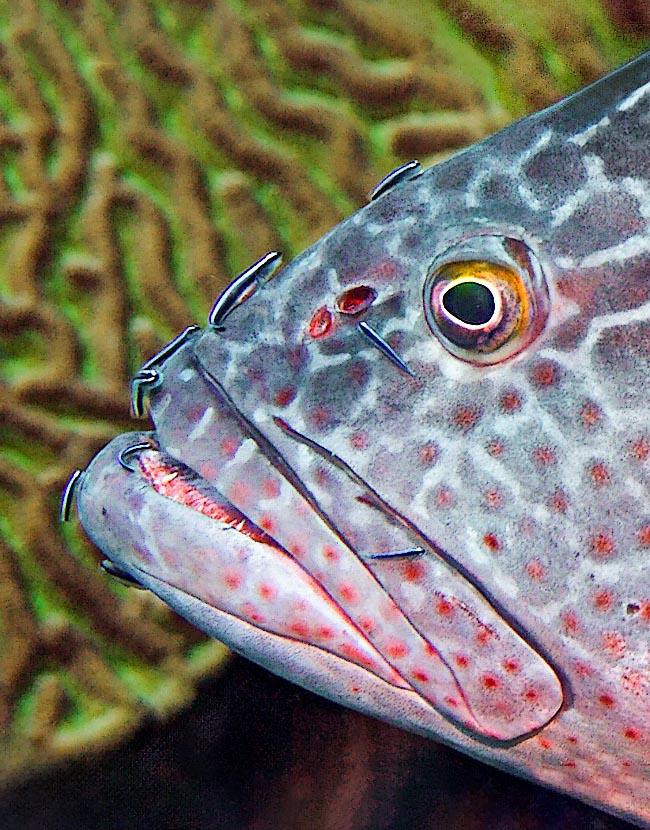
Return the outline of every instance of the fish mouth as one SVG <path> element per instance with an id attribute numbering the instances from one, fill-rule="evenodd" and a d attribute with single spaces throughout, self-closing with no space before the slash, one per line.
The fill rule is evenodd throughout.
<path id="1" fill-rule="evenodd" d="M 478 740 L 502 745 L 523 740 L 549 723 L 563 704 L 562 686 L 553 668 L 510 624 L 459 568 L 453 567 L 415 526 L 405 521 L 353 471 L 343 469 L 337 456 L 276 418 L 272 435 L 263 433 L 238 410 L 218 380 L 196 358 L 190 343 L 171 356 L 165 366 L 165 380 L 149 397 L 156 432 L 120 436 L 91 462 L 77 496 L 78 513 L 87 532 L 115 565 L 173 604 L 180 612 L 234 648 L 264 664 L 281 642 L 292 656 L 271 668 L 321 693 L 391 720 L 393 711 L 416 699 L 420 721 L 429 717 L 431 732 L 444 721 Z M 411 542 L 389 557 L 355 547 L 296 472 L 279 446 L 316 454 L 353 510 L 372 510 L 378 537 L 399 531 Z M 359 703 L 371 688 L 374 703 Z M 240 626 L 238 635 L 228 635 L 235 620 Z M 344 478 L 355 491 L 345 490 Z"/>

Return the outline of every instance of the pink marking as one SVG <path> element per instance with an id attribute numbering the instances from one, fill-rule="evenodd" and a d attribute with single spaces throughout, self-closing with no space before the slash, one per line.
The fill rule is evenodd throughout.
<path id="1" fill-rule="evenodd" d="M 315 312 L 310 321 L 308 328 L 309 335 L 315 339 L 319 339 L 325 336 L 329 333 L 332 326 L 332 316 L 330 311 L 324 306 Z"/>
<path id="2" fill-rule="evenodd" d="M 595 463 L 590 470 L 590 474 L 593 484 L 598 487 L 602 487 L 608 485 L 611 477 L 608 469 L 606 465 L 602 463 Z"/>
<path id="3" fill-rule="evenodd" d="M 551 464 L 556 462 L 556 452 L 550 447 L 538 447 L 533 452 L 533 460 L 538 464 L 543 466 Z"/>
<path id="4" fill-rule="evenodd" d="M 619 659 L 623 657 L 627 646 L 625 637 L 619 631 L 608 631 L 603 634 L 602 643 L 605 651 Z"/>
<path id="5" fill-rule="evenodd" d="M 437 459 L 439 452 L 437 445 L 433 443 L 428 443 L 419 448 L 419 457 L 420 463 L 426 466 L 432 465 Z"/>
<path id="6" fill-rule="evenodd" d="M 455 657 L 455 661 L 458 666 L 462 668 L 467 668 L 470 663 L 469 659 L 465 654 L 460 654 Z"/>
<path id="7" fill-rule="evenodd" d="M 338 311 L 343 314 L 350 315 L 357 315 L 369 308 L 376 298 L 376 292 L 371 286 L 364 285 L 348 288 L 339 295 L 336 300 L 336 306 Z"/>
<path id="8" fill-rule="evenodd" d="M 503 455 L 505 450 L 505 446 L 503 442 L 499 439 L 493 439 L 488 445 L 487 450 L 489 454 L 493 457 L 497 458 Z"/>
<path id="9" fill-rule="evenodd" d="M 264 599 L 268 601 L 272 601 L 276 598 L 277 594 L 275 587 L 267 583 L 264 583 L 260 585 L 258 592 L 260 596 Z"/>
<path id="10" fill-rule="evenodd" d="M 264 498 L 273 499 L 279 497 L 281 490 L 280 483 L 277 479 L 271 478 L 264 478 L 261 485 L 262 494 Z"/>
<path id="11" fill-rule="evenodd" d="M 487 533 L 483 538 L 484 543 L 488 549 L 496 552 L 500 550 L 501 546 L 499 541 L 496 535 L 492 533 Z"/>
<path id="12" fill-rule="evenodd" d="M 231 570 L 229 570 L 224 573 L 224 581 L 227 587 L 232 590 L 238 589 L 241 585 L 243 580 L 241 573 Z"/>
<path id="13" fill-rule="evenodd" d="M 367 633 L 371 633 L 375 629 L 376 625 L 375 621 L 370 617 L 362 615 L 358 618 L 358 622 L 363 631 Z"/>
<path id="14" fill-rule="evenodd" d="M 650 525 L 643 525 L 637 533 L 637 537 L 639 541 L 639 543 L 645 547 L 650 547 Z"/>
<path id="15" fill-rule="evenodd" d="M 452 415 L 452 424 L 460 429 L 464 432 L 469 432 L 478 423 L 481 414 L 479 408 L 472 406 L 461 406 L 456 409 Z"/>
<path id="16" fill-rule="evenodd" d="M 615 705 L 615 701 L 613 697 L 608 693 L 602 693 L 598 698 L 598 702 L 603 706 L 607 708 L 613 708 Z"/>
<path id="17" fill-rule="evenodd" d="M 415 669 L 412 673 L 413 678 L 418 681 L 422 683 L 428 683 L 430 679 L 427 673 L 420 669 Z"/>
<path id="18" fill-rule="evenodd" d="M 615 547 L 613 539 L 610 533 L 604 532 L 600 532 L 593 535 L 590 540 L 590 550 L 594 557 L 601 559 L 606 559 L 612 556 L 615 551 Z"/>
<path id="19" fill-rule="evenodd" d="M 516 673 L 520 670 L 520 666 L 518 661 L 514 659 L 506 659 L 502 664 L 504 669 L 509 673 Z"/>
<path id="20" fill-rule="evenodd" d="M 543 565 L 540 560 L 536 559 L 531 561 L 526 564 L 525 568 L 530 578 L 536 581 L 541 581 L 545 577 L 546 571 Z"/>
<path id="21" fill-rule="evenodd" d="M 351 435 L 350 439 L 350 443 L 353 449 L 360 450 L 365 449 L 368 445 L 368 437 L 366 432 L 360 431 L 356 431 Z"/>
<path id="22" fill-rule="evenodd" d="M 581 413 L 581 418 L 584 426 L 588 428 L 595 426 L 601 420 L 602 414 L 600 408 L 594 403 L 588 400 L 583 406 Z"/>
<path id="23" fill-rule="evenodd" d="M 510 413 L 515 412 L 521 409 L 522 403 L 521 397 L 517 391 L 509 390 L 502 394 L 499 402 L 501 410 L 505 413 Z"/>
<path id="24" fill-rule="evenodd" d="M 348 583 L 342 583 L 339 587 L 339 593 L 341 597 L 345 602 L 353 604 L 359 602 L 359 595 L 357 589 L 352 585 Z"/>
<path id="25" fill-rule="evenodd" d="M 642 437 L 630 444 L 630 451 L 636 460 L 641 461 L 646 461 L 650 456 L 650 438 Z"/>
<path id="26" fill-rule="evenodd" d="M 276 406 L 285 407 L 289 405 L 295 398 L 297 394 L 296 388 L 292 386 L 287 386 L 277 392 L 272 400 Z"/>
<path id="27" fill-rule="evenodd" d="M 577 632 L 579 628 L 579 623 L 577 615 L 573 611 L 569 611 L 561 614 L 560 616 L 564 625 L 565 631 L 568 634 L 573 634 Z"/>
<path id="28" fill-rule="evenodd" d="M 567 495 L 562 491 L 558 490 L 550 497 L 549 504 L 550 509 L 557 513 L 563 514 L 566 513 L 570 506 L 570 501 Z"/>
<path id="29" fill-rule="evenodd" d="M 416 560 L 403 563 L 401 570 L 404 580 L 413 583 L 421 581 L 425 574 L 425 566 L 421 561 Z"/>
<path id="30" fill-rule="evenodd" d="M 594 595 L 594 606 L 601 611 L 606 611 L 611 608 L 613 600 L 613 596 L 611 592 L 605 589 L 597 591 Z"/>
<path id="31" fill-rule="evenodd" d="M 493 675 L 489 674 L 485 674 L 481 679 L 483 685 L 485 689 L 492 690 L 500 687 L 500 683 L 498 679 Z"/>
<path id="32" fill-rule="evenodd" d="M 325 559 L 329 561 L 334 563 L 340 561 L 340 553 L 336 549 L 329 545 L 325 545 L 323 549 L 323 554 Z"/>
<path id="33" fill-rule="evenodd" d="M 494 489 L 489 491 L 485 495 L 484 500 L 487 507 L 494 509 L 500 509 L 502 506 L 502 497 L 498 490 Z"/>
<path id="34" fill-rule="evenodd" d="M 532 368 L 531 375 L 531 380 L 536 387 L 541 388 L 553 386 L 557 382 L 559 374 L 557 365 L 552 362 L 547 360 L 541 360 Z"/>
<path id="35" fill-rule="evenodd" d="M 399 659 L 404 657 L 410 652 L 406 644 L 400 641 L 393 640 L 389 640 L 386 647 L 386 652 L 388 656 L 394 659 Z"/>

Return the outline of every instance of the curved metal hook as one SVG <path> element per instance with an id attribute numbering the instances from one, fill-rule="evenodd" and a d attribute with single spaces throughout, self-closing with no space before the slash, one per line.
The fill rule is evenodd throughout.
<path id="1" fill-rule="evenodd" d="M 217 299 L 208 317 L 208 324 L 210 328 L 218 331 L 222 330 L 222 325 L 227 316 L 236 308 L 248 299 L 271 278 L 282 262 L 282 254 L 276 251 L 270 251 L 238 276 L 228 285 Z"/>
<path id="2" fill-rule="evenodd" d="M 158 386 L 162 383 L 162 375 L 155 369 L 143 368 L 135 374 L 131 380 L 131 407 L 134 417 L 141 419 L 147 417 L 147 393 Z"/>
<path id="3" fill-rule="evenodd" d="M 397 168 L 382 179 L 369 194 L 368 201 L 374 201 L 399 184 L 417 177 L 423 172 L 420 162 L 416 160 L 412 160 Z"/>
<path id="4" fill-rule="evenodd" d="M 61 496 L 59 518 L 61 522 L 68 522 L 70 519 L 71 512 L 76 490 L 80 483 L 84 474 L 82 470 L 76 469 L 70 476 L 65 486 Z"/>
<path id="5" fill-rule="evenodd" d="M 136 472 L 136 469 L 129 464 L 127 459 L 132 455 L 139 451 L 152 448 L 152 444 L 148 442 L 140 442 L 123 448 L 117 455 L 115 460 L 126 470 L 130 472 Z"/>

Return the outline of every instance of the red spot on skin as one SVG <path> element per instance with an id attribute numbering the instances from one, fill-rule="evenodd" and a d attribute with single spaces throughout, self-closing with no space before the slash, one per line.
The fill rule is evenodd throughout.
<path id="1" fill-rule="evenodd" d="M 573 745 L 577 744 L 578 740 L 579 739 L 575 736 L 568 736 L 567 738 L 567 742 L 573 744 Z"/>
<path id="2" fill-rule="evenodd" d="M 583 406 L 581 412 L 581 419 L 584 426 L 590 428 L 598 424 L 602 416 L 600 408 L 594 403 L 588 400 Z"/>
<path id="3" fill-rule="evenodd" d="M 650 547 L 650 525 L 643 525 L 637 533 L 637 537 L 639 541 L 639 543 L 645 547 Z"/>
<path id="4" fill-rule="evenodd" d="M 620 658 L 624 655 L 626 648 L 626 641 L 624 636 L 620 632 L 614 631 L 604 632 L 602 640 L 604 650 L 610 654 L 619 658 Z"/>
<path id="5" fill-rule="evenodd" d="M 650 456 L 650 438 L 642 437 L 630 443 L 630 452 L 635 459 L 639 461 L 646 461 Z"/>
<path id="6" fill-rule="evenodd" d="M 468 667 L 470 661 L 466 655 L 460 654 L 455 657 L 455 662 L 459 667 L 464 668 Z"/>
<path id="7" fill-rule="evenodd" d="M 487 533 L 483 538 L 484 544 L 491 550 L 496 552 L 500 550 L 501 546 L 499 541 L 496 535 L 491 533 Z"/>
<path id="8" fill-rule="evenodd" d="M 328 410 L 323 406 L 316 406 L 308 414 L 309 421 L 312 426 L 319 430 L 326 428 L 330 422 L 330 415 Z"/>
<path id="9" fill-rule="evenodd" d="M 296 559 L 300 559 L 304 557 L 306 552 L 305 547 L 300 543 L 297 542 L 290 545 L 289 551 Z"/>
<path id="10" fill-rule="evenodd" d="M 514 659 L 507 659 L 502 664 L 504 669 L 509 673 L 515 673 L 519 671 L 520 667 L 518 661 Z"/>
<path id="11" fill-rule="evenodd" d="M 336 298 L 336 306 L 338 311 L 343 314 L 351 315 L 355 315 L 364 311 L 373 303 L 376 298 L 376 291 L 371 287 L 366 285 L 362 285 L 346 289 Z"/>
<path id="12" fill-rule="evenodd" d="M 559 367 L 551 361 L 547 360 L 541 360 L 531 369 L 531 380 L 534 386 L 538 388 L 545 388 L 553 386 L 559 380 Z"/>
<path id="13" fill-rule="evenodd" d="M 259 588 L 259 595 L 264 599 L 268 601 L 275 599 L 277 594 L 276 589 L 271 584 L 263 583 Z"/>
<path id="14" fill-rule="evenodd" d="M 598 696 L 598 702 L 603 706 L 607 708 L 612 708 L 615 704 L 613 697 L 608 693 L 604 693 Z"/>
<path id="15" fill-rule="evenodd" d="M 560 615 L 564 626 L 565 632 L 568 634 L 573 634 L 577 632 L 579 628 L 579 623 L 577 615 L 573 611 L 568 611 L 563 613 Z"/>
<path id="16" fill-rule="evenodd" d="M 421 464 L 427 466 L 432 465 L 437 459 L 439 452 L 437 445 L 433 443 L 428 443 L 419 448 L 419 459 Z"/>
<path id="17" fill-rule="evenodd" d="M 242 614 L 252 622 L 260 625 L 265 623 L 265 618 L 256 608 L 252 603 L 248 602 L 243 604 L 242 609 Z"/>
<path id="18" fill-rule="evenodd" d="M 332 326 L 332 316 L 329 310 L 323 306 L 315 312 L 311 319 L 308 327 L 309 335 L 315 339 L 319 339 L 325 336 L 329 333 Z"/>
<path id="19" fill-rule="evenodd" d="M 502 499 L 501 495 L 498 490 L 490 490 L 485 494 L 484 501 L 486 505 L 490 508 L 495 509 L 500 509 L 502 506 Z"/>
<path id="20" fill-rule="evenodd" d="M 260 525 L 267 533 L 272 533 L 275 527 L 275 522 L 274 518 L 268 515 L 263 515 L 260 520 Z"/>
<path id="21" fill-rule="evenodd" d="M 574 671 L 578 676 L 587 678 L 592 676 L 593 672 L 589 665 L 580 661 L 574 661 Z"/>
<path id="22" fill-rule="evenodd" d="M 479 631 L 476 636 L 476 641 L 479 645 L 484 646 L 490 642 L 490 638 L 494 635 L 492 631 L 486 627 L 482 627 Z"/>
<path id="23" fill-rule="evenodd" d="M 251 488 L 247 483 L 240 481 L 236 481 L 232 486 L 229 493 L 230 499 L 233 503 L 246 503 L 251 499 L 252 493 Z"/>
<path id="24" fill-rule="evenodd" d="M 323 626 L 318 628 L 316 632 L 319 639 L 324 640 L 329 640 L 333 638 L 334 634 L 333 630 L 331 628 Z"/>
<path id="25" fill-rule="evenodd" d="M 606 559 L 613 555 L 615 548 L 614 542 L 611 534 L 604 532 L 593 534 L 590 541 L 590 550 L 593 556 L 599 559 Z"/>
<path id="26" fill-rule="evenodd" d="M 447 696 L 444 698 L 444 702 L 448 704 L 450 706 L 454 708 L 458 707 L 458 701 L 454 698 Z"/>
<path id="27" fill-rule="evenodd" d="M 538 464 L 543 466 L 551 464 L 556 462 L 556 453 L 551 447 L 540 447 L 533 450 L 533 460 Z"/>
<path id="28" fill-rule="evenodd" d="M 500 685 L 500 683 L 496 677 L 492 675 L 486 674 L 481 678 L 483 686 L 487 689 L 492 690 L 498 688 Z"/>
<path id="29" fill-rule="evenodd" d="M 356 686 L 352 686 L 350 690 L 352 694 L 359 694 L 361 690 L 360 687 Z"/>
<path id="30" fill-rule="evenodd" d="M 456 409 L 452 416 L 452 424 L 460 429 L 464 432 L 470 431 L 476 424 L 480 417 L 480 411 L 475 406 L 461 406 Z"/>
<path id="31" fill-rule="evenodd" d="M 234 456 L 240 444 L 238 440 L 234 438 L 224 438 L 221 443 L 221 454 L 226 458 L 230 459 Z"/>
<path id="32" fill-rule="evenodd" d="M 650 621 L 650 600 L 647 600 L 641 603 L 640 618 L 646 621 Z"/>
<path id="33" fill-rule="evenodd" d="M 349 367 L 348 372 L 348 376 L 351 382 L 358 386 L 365 383 L 368 377 L 368 369 L 366 364 L 361 362 L 354 362 Z"/>
<path id="34" fill-rule="evenodd" d="M 293 621 L 288 626 L 288 630 L 293 634 L 301 638 L 307 638 L 309 631 L 308 626 L 304 622 L 298 621 Z"/>
<path id="35" fill-rule="evenodd" d="M 326 545 L 323 550 L 323 554 L 326 560 L 333 562 L 338 562 L 340 559 L 340 555 L 338 551 L 334 548 L 328 545 Z"/>
<path id="36" fill-rule="evenodd" d="M 339 586 L 339 594 L 344 601 L 353 604 L 359 601 L 359 595 L 357 589 L 353 586 L 348 583 L 344 583 Z"/>
<path id="37" fill-rule="evenodd" d="M 424 575 L 425 569 L 422 562 L 415 560 L 414 561 L 406 562 L 402 567 L 402 574 L 405 581 L 412 582 L 417 582 L 421 580 Z"/>
<path id="38" fill-rule="evenodd" d="M 349 644 L 343 644 L 341 648 L 341 653 L 349 659 L 361 665 L 368 666 L 372 666 L 372 660 L 359 649 Z"/>
<path id="39" fill-rule="evenodd" d="M 371 618 L 367 616 L 363 615 L 358 618 L 359 624 L 363 631 L 367 633 L 371 633 L 375 628 L 375 621 Z"/>
<path id="40" fill-rule="evenodd" d="M 403 642 L 394 640 L 389 642 L 386 648 L 386 652 L 388 656 L 394 659 L 399 659 L 405 657 L 409 652 L 408 647 Z"/>
<path id="41" fill-rule="evenodd" d="M 505 413 L 512 413 L 521 409 L 522 401 L 520 394 L 514 390 L 508 390 L 501 395 L 499 402 L 501 410 Z"/>
<path id="42" fill-rule="evenodd" d="M 567 495 L 561 491 L 556 491 L 551 497 L 549 501 L 549 508 L 555 512 L 562 514 L 566 513 L 570 505 L 570 501 Z"/>
<path id="43" fill-rule="evenodd" d="M 601 611 L 606 611 L 611 608 L 613 600 L 613 594 L 609 591 L 604 589 L 597 591 L 594 595 L 594 604 L 597 609 Z"/>
<path id="44" fill-rule="evenodd" d="M 540 581 L 544 578 L 545 574 L 545 569 L 541 562 L 537 559 L 532 560 L 526 564 L 525 569 L 530 578 L 536 581 Z"/>
<path id="45" fill-rule="evenodd" d="M 437 600 L 436 606 L 436 611 L 439 615 L 444 616 L 450 616 L 454 611 L 454 606 L 446 598 L 442 597 Z"/>
<path id="46" fill-rule="evenodd" d="M 427 673 L 419 669 L 413 671 L 412 675 L 414 679 L 420 682 L 425 683 L 429 682 L 429 677 Z"/>
<path id="47" fill-rule="evenodd" d="M 568 760 L 563 763 L 564 768 L 565 767 L 570 768 L 576 768 L 576 762 L 572 760 Z"/>
<path id="48" fill-rule="evenodd" d="M 499 439 L 493 439 L 488 445 L 487 450 L 489 454 L 493 457 L 501 457 L 505 450 L 505 446 L 503 442 Z"/>
<path id="49" fill-rule="evenodd" d="M 279 481 L 271 478 L 267 478 L 262 481 L 261 489 L 263 497 L 271 499 L 277 498 L 280 494 L 281 489 Z"/>
<path id="50" fill-rule="evenodd" d="M 538 698 L 538 692 L 534 689 L 526 689 L 524 696 L 528 702 L 535 702 Z"/>
<path id="51" fill-rule="evenodd" d="M 624 729 L 623 734 L 625 738 L 632 741 L 636 741 L 640 739 L 641 735 L 640 731 L 638 729 L 631 727 Z"/>
<path id="52" fill-rule="evenodd" d="M 240 573 L 233 571 L 226 571 L 224 575 L 224 581 L 227 587 L 232 590 L 236 589 L 240 587 L 242 583 L 242 576 Z"/>
<path id="53" fill-rule="evenodd" d="M 295 399 L 297 392 L 296 388 L 291 386 L 287 386 L 277 392 L 276 393 L 273 400 L 274 404 L 280 407 L 286 407 Z"/>
<path id="54" fill-rule="evenodd" d="M 352 434 L 350 438 L 350 443 L 353 449 L 362 450 L 366 448 L 368 444 L 368 440 L 367 433 L 361 431 L 357 431 Z"/>
<path id="55" fill-rule="evenodd" d="M 595 463 L 590 470 L 590 476 L 592 481 L 595 486 L 600 487 L 608 485 L 610 482 L 610 474 L 608 468 L 602 463 Z"/>
<path id="56" fill-rule="evenodd" d="M 545 738 L 540 736 L 537 736 L 537 740 L 540 745 L 542 748 L 547 749 L 551 749 L 552 745 L 553 745 L 552 742 Z"/>
<path id="57" fill-rule="evenodd" d="M 452 492 L 446 488 L 442 487 L 439 487 L 435 494 L 435 498 L 439 508 L 447 508 L 453 505 L 454 501 L 454 496 Z"/>

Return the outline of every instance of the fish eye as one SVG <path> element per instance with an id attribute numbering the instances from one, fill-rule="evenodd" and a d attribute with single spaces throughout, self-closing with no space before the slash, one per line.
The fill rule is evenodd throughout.
<path id="1" fill-rule="evenodd" d="M 435 260 L 426 279 L 424 293 L 425 314 L 429 327 L 449 352 L 468 362 L 482 364 L 498 363 L 511 357 L 525 347 L 541 331 L 548 313 L 548 293 L 541 266 L 532 251 L 519 240 L 485 235 L 475 237 L 451 248 Z"/>

